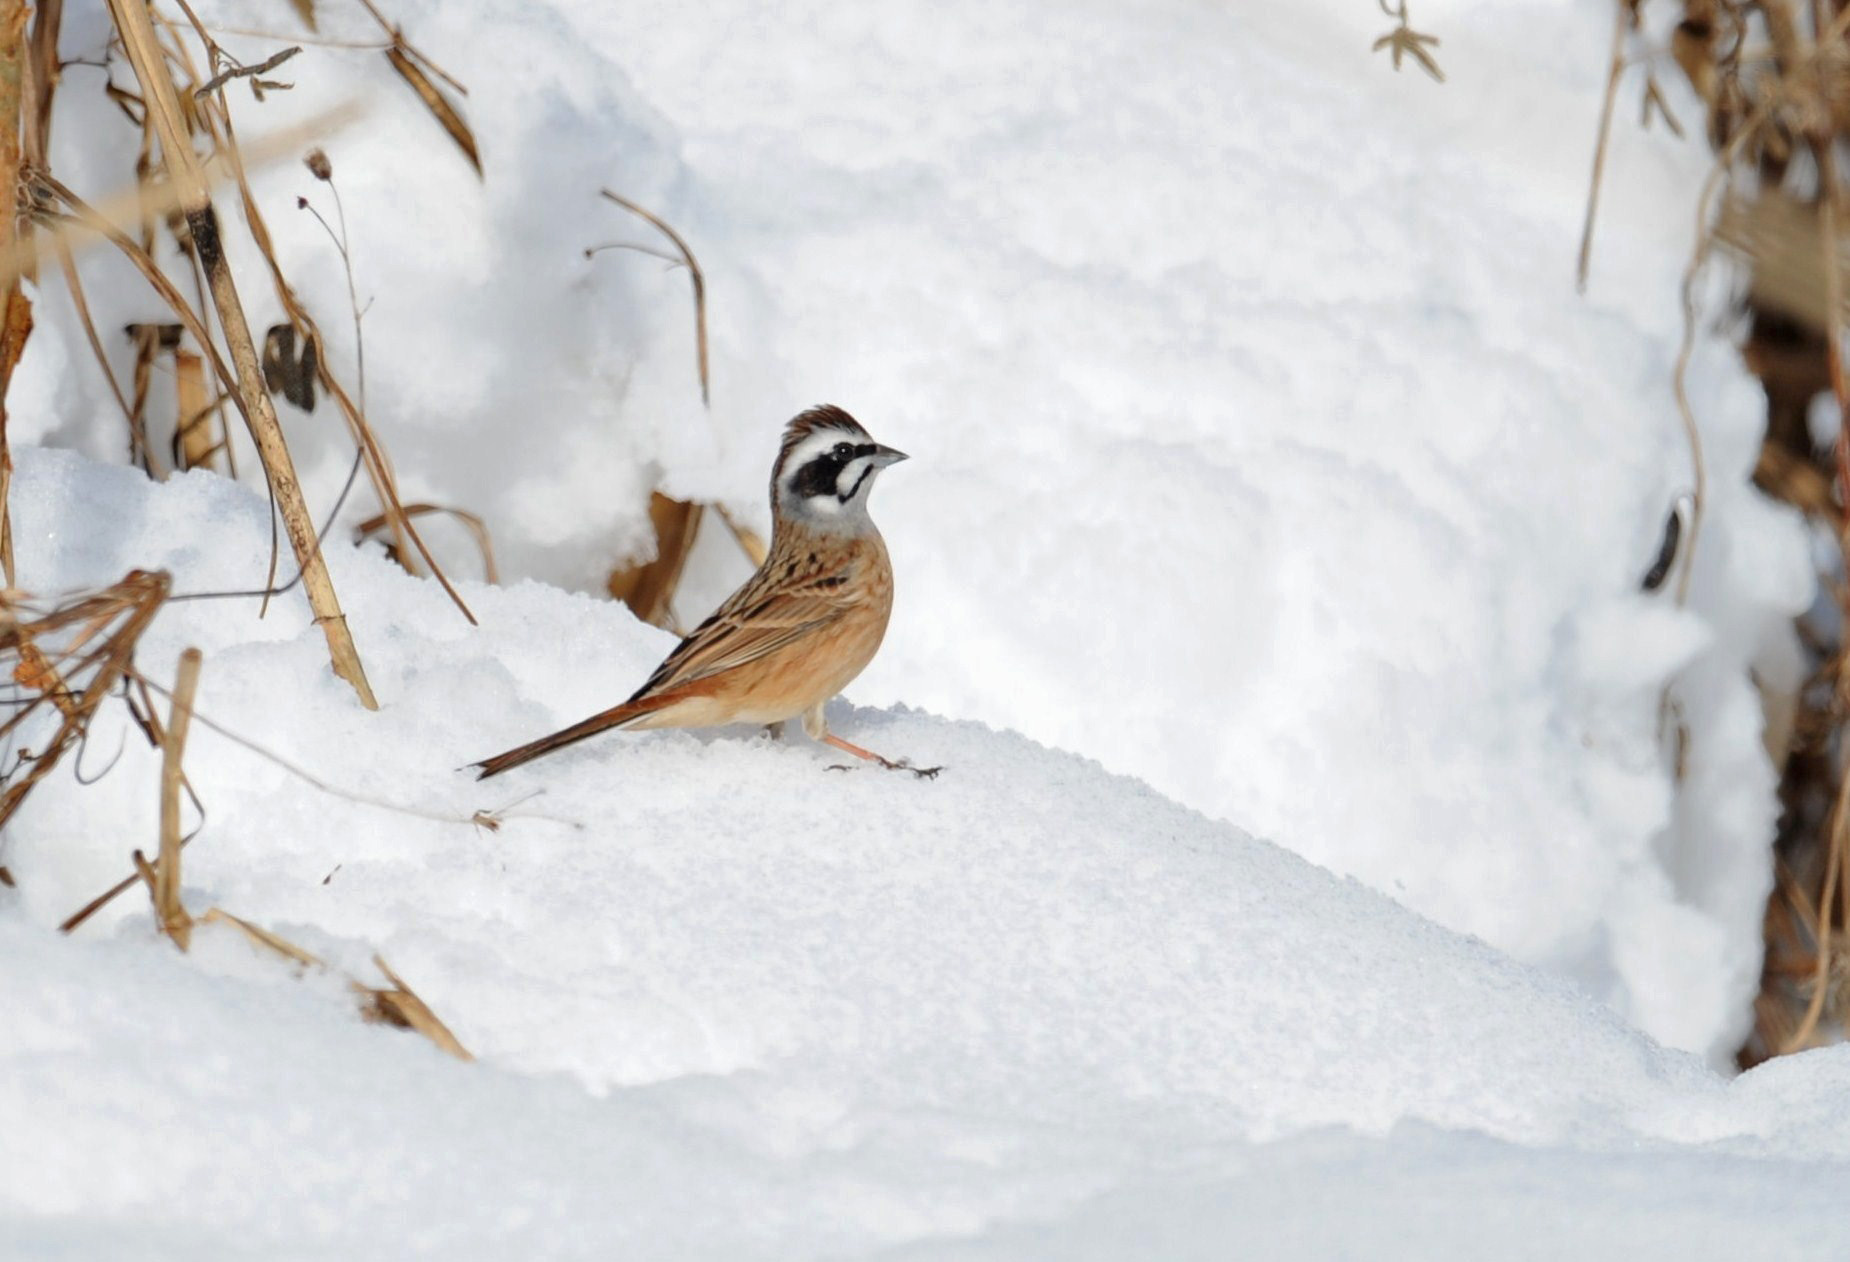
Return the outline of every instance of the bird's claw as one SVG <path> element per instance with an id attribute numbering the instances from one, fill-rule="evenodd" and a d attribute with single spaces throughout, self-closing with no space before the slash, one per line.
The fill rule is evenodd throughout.
<path id="1" fill-rule="evenodd" d="M 882 769 L 890 771 L 909 771 L 918 779 L 935 780 L 944 767 L 936 766 L 925 768 L 915 767 L 906 759 L 895 761 L 876 756 L 874 760 Z M 825 769 L 833 771 L 849 772 L 859 768 L 844 764 L 831 764 Z"/>
<path id="2" fill-rule="evenodd" d="M 910 771 L 916 778 L 925 779 L 935 779 L 942 770 L 943 766 L 935 766 L 927 768 L 914 767 L 908 759 L 893 761 L 882 758 L 878 760 L 883 768 L 890 771 Z"/>

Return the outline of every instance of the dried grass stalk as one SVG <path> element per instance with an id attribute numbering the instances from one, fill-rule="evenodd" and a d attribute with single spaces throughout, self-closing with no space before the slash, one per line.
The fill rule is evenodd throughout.
<path id="1" fill-rule="evenodd" d="M 21 87 L 22 69 L 25 65 L 25 28 L 28 6 L 21 0 L 0 0 L 0 253 L 14 249 L 19 222 Z M 31 328 L 30 306 L 16 278 L 6 286 L 0 302 L 0 566 L 9 589 L 17 583 L 9 503 L 12 464 L 7 436 L 6 393 Z"/>
<path id="2" fill-rule="evenodd" d="M 388 62 L 416 93 L 427 108 L 462 152 L 480 179 L 484 175 L 474 135 L 461 114 L 414 60 L 397 29 L 392 28 L 393 44 L 385 51 Z"/>
<path id="3" fill-rule="evenodd" d="M 479 515 L 464 509 L 421 502 L 402 506 L 400 511 L 406 520 L 431 515 L 447 515 L 461 523 L 475 541 L 482 558 L 485 582 L 498 585 L 500 581 L 490 532 L 486 524 Z M 380 513 L 360 523 L 354 530 L 358 539 L 363 540 L 375 535 L 390 523 L 389 513 Z M 395 561 L 400 561 L 395 549 L 387 548 Z"/>
<path id="4" fill-rule="evenodd" d="M 688 244 L 672 226 L 659 216 L 638 204 L 608 189 L 601 189 L 600 196 L 640 217 L 661 232 L 675 247 L 680 261 L 686 266 L 691 279 L 695 312 L 697 371 L 703 405 L 710 402 L 706 305 L 704 274 Z"/>
<path id="5" fill-rule="evenodd" d="M 161 139 L 161 149 L 184 211 L 193 249 L 205 271 L 226 343 L 237 371 L 238 392 L 301 571 L 305 593 L 327 640 L 334 670 L 354 688 L 364 707 L 378 708 L 335 593 L 274 407 L 263 381 L 256 349 L 220 242 L 218 221 L 201 163 L 192 148 L 180 99 L 167 70 L 145 0 L 109 0 L 109 7 Z"/>
<path id="6" fill-rule="evenodd" d="M 427 1005 L 386 963 L 381 956 L 375 954 L 372 961 L 391 984 L 389 988 L 370 988 L 355 981 L 354 989 L 363 996 L 362 1014 L 366 1019 L 414 1030 L 457 1059 L 468 1062 L 474 1059 L 455 1036 Z"/>
<path id="7" fill-rule="evenodd" d="M 276 259 L 267 224 L 251 190 L 236 133 L 221 93 L 212 107 L 205 110 L 205 123 L 227 159 L 240 195 L 245 221 L 270 273 L 274 290 L 289 317 L 288 340 L 302 348 L 293 368 L 309 370 L 336 403 L 362 455 L 363 462 L 394 536 L 397 556 L 409 572 L 418 573 L 411 558 L 414 550 L 468 622 L 475 626 L 473 613 L 448 579 L 405 512 L 388 456 L 363 411 L 345 388 L 320 350 L 323 338 L 317 322 L 298 299 Z M 266 383 L 282 369 L 282 335 L 273 329 L 277 341 L 272 354 L 272 336 L 266 335 L 264 368 Z M 303 399 L 312 404 L 312 386 L 298 379 L 292 401 Z M 207 31 L 194 20 L 199 37 L 213 47 Z M 356 345 L 359 337 L 358 318 L 356 313 Z"/>
<path id="8" fill-rule="evenodd" d="M 385 988 L 372 987 L 350 978 L 349 987 L 359 1000 L 359 1011 L 363 1020 L 413 1031 L 423 1036 L 449 1055 L 466 1062 L 472 1062 L 474 1058 L 433 1010 L 379 956 L 375 954 L 372 961 L 391 984 Z M 215 907 L 201 916 L 201 922 L 227 924 L 241 931 L 254 943 L 306 968 L 325 970 L 327 965 L 320 958 L 267 929 Z"/>
<path id="9" fill-rule="evenodd" d="M 39 0 L 35 7 L 28 57 L 24 68 L 22 90 L 26 99 L 26 109 L 23 116 L 23 153 L 28 164 L 38 169 L 46 165 L 54 94 L 61 77 L 61 65 L 58 52 L 63 0 Z"/>
<path id="10" fill-rule="evenodd" d="M 202 923 L 221 923 L 228 924 L 240 930 L 255 943 L 307 967 L 325 967 L 319 958 L 273 933 L 257 925 L 218 908 L 211 908 L 200 918 Z"/>
<path id="11" fill-rule="evenodd" d="M 172 706 L 162 745 L 160 844 L 158 866 L 155 871 L 152 894 L 156 914 L 164 931 L 184 951 L 189 947 L 192 922 L 180 899 L 181 849 L 181 804 L 182 762 L 203 655 L 197 648 L 187 648 L 180 657 L 173 694 Z"/>

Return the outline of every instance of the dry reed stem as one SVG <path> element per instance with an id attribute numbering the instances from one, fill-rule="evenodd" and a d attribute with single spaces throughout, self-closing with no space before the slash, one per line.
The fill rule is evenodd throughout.
<path id="1" fill-rule="evenodd" d="M 471 625 L 478 625 L 473 613 L 448 579 L 403 509 L 390 461 L 364 413 L 335 376 L 325 355 L 315 354 L 315 374 L 326 392 L 334 398 L 354 439 L 394 535 L 401 564 L 412 574 L 417 572 L 410 560 L 413 549 L 423 558 L 432 575 Z M 266 222 L 252 192 L 229 108 L 222 91 L 201 110 L 205 125 L 220 154 L 224 155 L 238 189 L 246 223 L 270 273 L 273 287 L 293 326 L 303 331 L 306 345 L 318 348 L 325 343 L 317 323 L 298 299 L 279 266 Z M 219 56 L 218 47 L 185 0 L 180 4 L 198 37 L 214 57 Z M 355 332 L 363 395 L 364 363 L 356 305 Z M 353 290 L 351 267 L 343 240 L 338 243 L 346 269 L 350 298 Z"/>
<path id="2" fill-rule="evenodd" d="M 173 693 L 172 706 L 162 745 L 160 846 L 152 893 L 155 910 L 164 930 L 184 952 L 189 947 L 192 922 L 180 899 L 181 847 L 181 802 L 182 762 L 202 660 L 200 649 L 190 647 L 181 653 Z"/>
<path id="3" fill-rule="evenodd" d="M 58 47 L 64 0 L 39 0 L 35 5 L 29 55 L 25 70 L 29 111 L 25 116 L 22 139 L 24 158 L 29 166 L 42 170 L 48 163 L 48 151 L 53 99 L 62 73 Z"/>
<path id="4" fill-rule="evenodd" d="M 245 147 L 239 159 L 246 170 L 296 157 L 304 147 L 360 119 L 363 111 L 356 102 L 334 107 L 304 122 L 271 133 Z M 113 228 L 121 219 L 142 217 L 143 212 L 157 217 L 182 209 L 182 191 L 170 181 L 160 182 L 150 180 L 98 202 L 91 212 Z M 0 253 L 0 284 L 10 283 L 19 276 L 30 275 L 39 263 L 39 252 L 31 241 L 22 239 L 10 252 Z M 210 187 L 231 178 L 230 164 L 221 153 L 198 162 L 198 167 Z M 37 185 L 55 184 L 44 166 L 34 164 L 25 173 L 30 183 Z"/>
<path id="5" fill-rule="evenodd" d="M 360 0 L 361 4 L 389 37 L 393 45 L 397 46 L 430 72 L 440 78 L 463 96 L 469 96 L 467 87 L 405 38 L 401 28 L 387 20 L 372 0 Z"/>
<path id="6" fill-rule="evenodd" d="M 71 222 L 89 229 L 110 242 L 138 270 L 203 350 L 231 400 L 243 410 L 246 397 L 239 391 L 237 379 L 220 354 L 202 315 L 181 294 L 144 248 L 70 190 L 48 174 L 40 173 L 36 179 L 44 190 L 66 205 L 71 213 Z M 62 243 L 64 239 L 63 224 L 52 223 L 47 225 L 54 237 Z M 119 398 L 126 414 L 133 418 L 134 409 L 131 400 Z"/>
<path id="7" fill-rule="evenodd" d="M 432 576 L 471 625 L 478 625 L 473 613 L 440 567 L 403 507 L 388 461 L 364 415 L 323 360 L 319 365 L 318 372 L 323 387 L 335 401 L 366 457 L 369 469 L 375 471 L 375 485 L 383 488 L 381 499 L 398 527 L 411 542 L 430 570 Z M 318 328 L 310 320 L 310 325 L 319 338 Z"/>
<path id="8" fill-rule="evenodd" d="M 372 0 L 359 1 L 390 39 L 385 51 L 389 63 L 416 93 L 473 167 L 479 179 L 484 175 L 473 133 L 456 109 L 426 75 L 426 70 L 442 79 L 463 96 L 469 95 L 467 88 L 406 39 L 401 27 L 388 21 Z"/>
<path id="9" fill-rule="evenodd" d="M 455 518 L 467 529 L 476 543 L 482 557 L 485 581 L 496 586 L 500 582 L 490 531 L 480 516 L 467 510 L 453 507 L 420 502 L 403 506 L 401 510 L 406 520 L 428 515 L 445 515 Z M 385 527 L 389 519 L 387 513 L 380 513 L 360 523 L 355 529 L 358 538 L 364 540 Z"/>
<path id="10" fill-rule="evenodd" d="M 314 955 L 262 927 L 216 907 L 209 910 L 200 917 L 200 923 L 217 923 L 228 924 L 240 930 L 253 942 L 306 967 L 325 968 L 324 962 Z"/>
<path id="11" fill-rule="evenodd" d="M 599 191 L 602 197 L 642 218 L 667 237 L 677 250 L 691 277 L 695 311 L 697 368 L 703 406 L 710 402 L 706 305 L 704 275 L 690 247 L 675 229 L 656 214 L 606 188 Z"/>
<path id="12" fill-rule="evenodd" d="M 475 1060 L 435 1012 L 376 954 L 372 960 L 392 985 L 388 988 L 374 988 L 349 977 L 349 990 L 359 998 L 359 1012 L 364 1021 L 390 1025 L 420 1034 L 444 1052 L 467 1063 Z M 326 971 L 327 966 L 320 958 L 263 927 L 215 907 L 199 918 L 201 923 L 227 924 L 239 930 L 254 944 L 267 949 L 303 967 Z"/>
<path id="13" fill-rule="evenodd" d="M 170 178 L 176 184 L 196 255 L 205 270 L 226 343 L 237 370 L 238 391 L 276 501 L 302 574 L 305 593 L 327 640 L 333 670 L 353 687 L 363 707 L 378 709 L 336 595 L 272 401 L 264 384 L 256 350 L 220 240 L 217 216 L 200 162 L 192 148 L 175 87 L 167 73 L 144 0 L 107 0 L 157 129 Z"/>
<path id="14" fill-rule="evenodd" d="M 650 515 L 657 545 L 656 557 L 650 562 L 611 573 L 606 585 L 612 596 L 624 602 L 644 621 L 673 630 L 672 601 L 682 576 L 706 506 L 675 500 L 656 491 L 651 496 Z M 696 365 L 703 406 L 710 406 L 709 344 L 704 273 L 686 240 L 664 218 L 607 188 L 599 190 L 602 197 L 646 221 L 670 241 L 677 254 L 666 256 L 644 246 L 621 245 L 615 248 L 637 249 L 682 264 L 689 273 L 693 293 L 696 339 Z M 722 508 L 722 518 L 755 565 L 763 562 L 762 544 L 754 551 L 755 537 L 740 528 Z M 584 251 L 589 258 L 596 252 L 595 248 Z"/>
<path id="15" fill-rule="evenodd" d="M 21 76 L 24 65 L 25 25 L 28 10 L 24 0 L 0 0 L 0 249 L 12 248 L 21 218 L 19 200 L 21 155 L 20 148 Z M 0 300 L 0 566 L 9 589 L 17 582 L 9 503 L 12 468 L 5 401 L 7 389 L 31 328 L 30 305 L 16 280 L 7 285 Z"/>
<path id="16" fill-rule="evenodd" d="M 477 146 L 472 132 L 457 110 L 410 56 L 394 30 L 394 41 L 385 54 L 390 65 L 416 93 L 429 111 L 462 152 L 479 179 L 483 178 L 483 170 Z"/>
<path id="17" fill-rule="evenodd" d="M 425 1037 L 444 1052 L 462 1061 L 472 1062 L 474 1058 L 430 1007 L 385 963 L 381 956 L 374 954 L 373 962 L 391 983 L 389 988 L 370 987 L 353 978 L 348 979 L 350 990 L 360 999 L 359 1010 L 363 1020 L 411 1030 Z M 326 963 L 315 955 L 262 927 L 218 908 L 212 908 L 201 917 L 201 922 L 227 924 L 241 931 L 255 944 L 270 950 L 306 968 L 326 971 Z"/>
<path id="18" fill-rule="evenodd" d="M 67 935 L 73 932 L 95 914 L 133 885 L 139 879 L 138 875 L 131 875 L 91 900 L 63 921 L 59 927 L 60 932 Z"/>
<path id="19" fill-rule="evenodd" d="M 1617 93 L 1624 66 L 1624 38 L 1629 25 L 1630 14 L 1623 3 L 1615 3 L 1607 82 L 1602 104 L 1577 265 L 1577 289 L 1584 294 L 1589 272 L 1591 246 Z"/>

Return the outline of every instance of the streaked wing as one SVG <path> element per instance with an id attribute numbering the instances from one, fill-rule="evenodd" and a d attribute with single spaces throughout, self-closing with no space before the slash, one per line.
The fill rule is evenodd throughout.
<path id="1" fill-rule="evenodd" d="M 852 589 L 848 579 L 848 565 L 793 579 L 763 581 L 770 567 L 736 593 L 677 647 L 634 695 L 633 700 L 709 678 L 757 660 L 843 617 L 852 603 L 842 594 Z"/>

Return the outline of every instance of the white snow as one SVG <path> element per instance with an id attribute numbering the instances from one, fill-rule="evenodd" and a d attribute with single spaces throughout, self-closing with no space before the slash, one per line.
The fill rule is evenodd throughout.
<path id="1" fill-rule="evenodd" d="M 401 1247 L 460 1256 L 785 1256 L 967 1247 L 984 1256 L 1127 1256 L 1146 1238 L 1183 1252 L 1241 1240 L 1328 1257 L 1388 1239 L 1533 1246 L 1643 1238 L 1667 1214 L 1695 1257 L 1721 1257 L 1747 1233 L 1850 1243 L 1829 1202 L 1804 1197 L 1850 1156 L 1828 1102 L 1850 1090 L 1850 1057 L 1819 1052 L 1725 1085 L 1693 1058 L 1657 1047 L 1588 995 L 1093 764 L 972 723 L 842 706 L 833 723 L 878 747 L 949 765 L 938 781 L 832 769 L 824 750 L 743 733 L 618 735 L 486 783 L 451 768 L 584 710 L 584 697 L 638 676 L 668 640 L 609 603 L 533 585 L 468 590 L 484 626 L 467 632 L 436 590 L 371 555 L 335 553 L 335 579 L 365 619 L 358 640 L 384 708 L 365 715 L 320 664 L 321 640 L 294 594 L 261 623 L 207 603 L 170 606 L 141 644 L 150 667 L 192 642 L 206 650 L 199 713 L 348 790 L 442 817 L 448 824 L 329 796 L 206 728 L 195 727 L 186 766 L 208 814 L 186 860 L 186 898 L 263 923 L 363 978 L 379 950 L 483 1060 L 462 1067 L 411 1036 L 362 1026 L 335 978 L 303 978 L 224 929 L 204 929 L 186 959 L 157 938 L 137 896 L 66 941 L 49 926 L 121 873 L 125 849 L 153 838 L 157 761 L 116 713 L 92 739 L 121 760 L 94 786 L 52 781 L 11 836 L 0 992 L 0 1208 L 23 1254 L 397 1255 Z M 25 450 L 13 497 L 19 551 L 40 590 L 109 578 L 136 558 L 213 587 L 255 565 L 266 540 L 261 496 L 201 473 L 160 485 L 62 453 Z M 1459 1227 L 1418 1208 L 1463 1179 L 1484 1196 Z M 1565 1225 L 1537 1219 L 1616 1180 L 1640 1194 L 1602 1193 Z M 473 811 L 512 803 L 500 832 L 470 826 Z"/>
<path id="2" fill-rule="evenodd" d="M 482 513 L 511 584 L 464 587 L 481 629 L 374 553 L 334 549 L 333 569 L 383 712 L 359 712 L 299 601 L 173 604 L 142 643 L 141 666 L 160 678 L 187 643 L 206 650 L 200 712 L 342 787 L 425 815 L 332 798 L 203 728 L 186 761 L 208 813 L 185 867 L 190 906 L 225 906 L 366 977 L 379 950 L 482 1060 L 454 1065 L 411 1036 L 360 1026 L 337 979 L 302 978 L 214 929 L 183 959 L 156 936 L 138 893 L 68 941 L 51 928 L 154 842 L 155 761 L 116 714 L 85 758 L 123 757 L 97 784 L 47 783 L 2 843 L 21 888 L 0 893 L 0 1251 L 29 1256 L 1227 1256 L 1764 1256 L 1850 1243 L 1829 1194 L 1844 1176 L 1850 1059 L 1833 1049 L 1722 1080 L 1754 993 L 1775 801 L 1754 686 L 1797 684 L 1788 619 L 1812 600 L 1804 532 L 1749 488 L 1759 403 L 1726 347 L 1705 337 L 1694 371 L 1710 491 L 1689 609 L 1636 589 L 1691 468 L 1667 382 L 1680 331 L 1677 290 L 1702 148 L 1616 128 L 1588 295 L 1573 292 L 1573 262 L 1611 13 L 1604 1 L 1415 4 L 1416 23 L 1442 35 L 1443 88 L 1368 51 L 1388 23 L 1368 0 L 702 4 L 404 0 L 389 15 L 463 82 L 488 177 L 480 183 L 377 53 L 312 47 L 289 65 L 296 90 L 239 109 L 247 138 L 360 94 L 367 119 L 330 141 L 364 314 L 368 401 L 407 494 Z M 949 768 L 937 782 L 832 769 L 824 751 L 749 734 L 613 736 L 480 786 L 453 769 L 626 696 L 673 641 L 588 593 L 643 540 L 651 481 L 765 524 L 764 477 L 782 420 L 829 400 L 911 455 L 876 495 L 900 587 L 888 644 L 830 721 L 850 739 Z M 57 286 L 48 282 L 10 404 L 21 583 L 47 594 L 163 565 L 184 593 L 259 584 L 270 538 L 259 493 L 199 474 L 155 486 L 119 467 L 123 429 Z M 326 189 L 293 163 L 256 179 L 282 261 L 344 361 L 352 350 L 340 258 L 296 196 L 333 211 Z M 56 170 L 100 200 L 132 165 L 134 137 L 77 64 L 59 95 Z M 690 240 L 706 271 L 713 325 L 713 408 L 699 404 L 687 277 L 642 254 L 584 247 L 656 238 L 595 194 L 603 185 L 660 212 Z M 328 412 L 286 417 L 315 504 L 331 505 L 349 455 Z M 126 266 L 98 251 L 83 262 L 100 329 L 161 314 Z M 745 573 L 728 545 L 706 541 L 680 603 L 691 621 Z M 71 6 L 64 52 L 95 60 L 108 33 L 100 6 Z M 1665 688 L 1690 739 L 1680 784 L 1659 739 Z M 258 328 L 278 316 L 249 254 L 234 253 Z M 363 14 L 321 5 L 326 35 L 370 37 Z M 432 527 L 455 575 L 476 573 L 467 544 Z M 498 834 L 465 821 L 518 800 Z M 226 36 L 251 61 L 279 43 Z"/>

